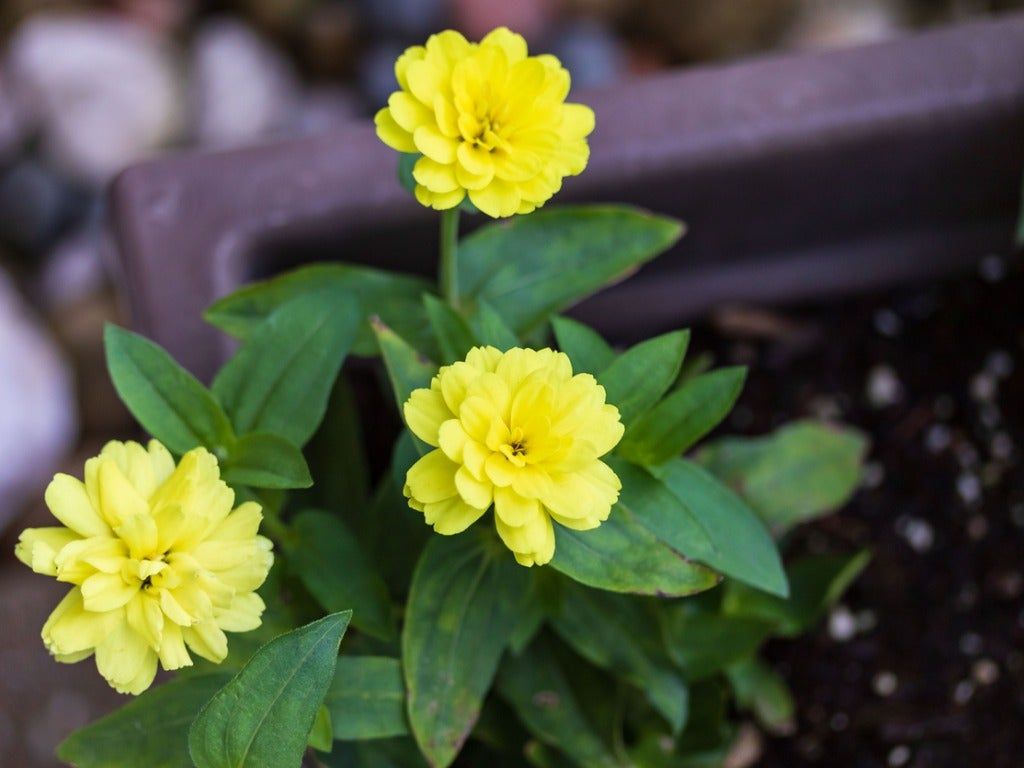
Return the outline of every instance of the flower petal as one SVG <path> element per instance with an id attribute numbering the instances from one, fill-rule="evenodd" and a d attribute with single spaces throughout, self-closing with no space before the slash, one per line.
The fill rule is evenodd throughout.
<path id="1" fill-rule="evenodd" d="M 101 516 L 91 500 L 83 483 L 67 474 L 57 474 L 46 489 L 45 502 L 51 513 L 64 525 L 83 536 L 95 536 L 110 535 L 110 528 Z"/>
<path id="2" fill-rule="evenodd" d="M 418 460 L 407 472 L 406 481 L 412 496 L 422 503 L 430 503 L 443 501 L 457 495 L 454 477 L 459 466 L 446 457 L 444 452 L 438 449 L 430 452 Z"/>

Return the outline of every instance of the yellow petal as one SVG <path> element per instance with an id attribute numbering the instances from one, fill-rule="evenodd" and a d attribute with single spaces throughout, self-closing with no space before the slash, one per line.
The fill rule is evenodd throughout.
<path id="1" fill-rule="evenodd" d="M 460 466 L 455 475 L 455 484 L 461 499 L 471 506 L 481 510 L 485 510 L 491 505 L 494 489 L 491 483 L 476 479 L 465 466 Z"/>
<path id="2" fill-rule="evenodd" d="M 110 528 L 100 515 L 82 482 L 66 474 L 57 474 L 46 489 L 45 502 L 52 514 L 63 524 L 83 536 L 95 536 L 110 535 Z"/>
<path id="3" fill-rule="evenodd" d="M 449 193 L 457 189 L 460 185 L 455 176 L 454 166 L 439 163 L 427 157 L 422 157 L 416 163 L 413 170 L 413 176 L 417 183 L 426 187 L 433 193 Z"/>
<path id="4" fill-rule="evenodd" d="M 215 621 L 222 630 L 234 632 L 244 632 L 253 630 L 260 626 L 262 613 L 265 609 L 264 602 L 258 594 L 252 592 L 235 596 L 227 608 L 221 609 L 215 612 Z"/>
<path id="5" fill-rule="evenodd" d="M 440 448 L 449 459 L 456 463 L 464 463 L 464 449 L 469 439 L 460 421 L 453 418 L 446 421 L 442 424 L 438 434 L 438 444 Z"/>
<path id="6" fill-rule="evenodd" d="M 457 138 L 460 132 L 458 122 L 459 115 L 451 100 L 441 93 L 437 93 L 434 98 L 433 103 L 434 114 L 439 130 L 445 135 L 451 138 Z"/>
<path id="7" fill-rule="evenodd" d="M 595 129 L 595 116 L 593 111 L 590 107 L 580 104 L 568 103 L 563 106 L 563 119 L 560 131 L 564 137 L 576 139 L 586 137 Z"/>
<path id="8" fill-rule="evenodd" d="M 499 453 L 492 453 L 488 457 L 485 463 L 484 470 L 486 476 L 495 486 L 504 487 L 511 486 L 514 481 L 517 468 L 503 455 Z"/>
<path id="9" fill-rule="evenodd" d="M 385 107 L 378 111 L 375 116 L 376 133 L 383 143 L 397 151 L 405 153 L 412 153 L 417 151 L 412 134 L 400 127 L 390 112 L 389 108 Z"/>
<path id="10" fill-rule="evenodd" d="M 211 618 L 183 629 L 182 634 L 185 641 L 190 649 L 200 656 L 215 663 L 220 663 L 227 655 L 227 639 L 223 632 L 217 625 L 214 619 Z"/>
<path id="11" fill-rule="evenodd" d="M 193 663 L 184 642 L 181 628 L 174 622 L 165 622 L 157 657 L 164 669 L 169 671 L 191 666 Z"/>
<path id="12" fill-rule="evenodd" d="M 413 139 L 417 150 L 427 157 L 439 163 L 446 164 L 451 164 L 455 162 L 457 148 L 458 144 L 456 140 L 446 136 L 440 132 L 436 126 L 430 125 L 424 125 L 417 128 L 413 134 Z"/>
<path id="13" fill-rule="evenodd" d="M 257 535 L 263 516 L 261 505 L 250 501 L 242 504 L 236 509 L 207 537 L 206 541 L 228 541 L 251 540 Z"/>
<path id="14" fill-rule="evenodd" d="M 105 639 L 96 646 L 96 663 L 100 673 L 118 692 L 138 694 L 150 686 L 156 670 L 156 655 L 143 637 L 132 629 L 126 621 L 120 621 Z"/>
<path id="15" fill-rule="evenodd" d="M 157 598 L 140 591 L 125 605 L 125 614 L 128 625 L 146 641 L 153 650 L 159 650 L 164 627 L 164 615 Z"/>
<path id="16" fill-rule="evenodd" d="M 495 45 L 501 48 L 510 63 L 514 63 L 527 57 L 528 51 L 527 43 L 522 36 L 511 31 L 506 27 L 502 26 L 493 30 L 481 40 L 480 45 Z"/>
<path id="17" fill-rule="evenodd" d="M 84 607 L 87 611 L 98 612 L 110 611 L 124 606 L 138 593 L 141 583 L 138 579 L 134 579 L 132 583 L 127 582 L 121 573 L 114 574 L 96 573 L 86 579 L 81 586 Z"/>
<path id="18" fill-rule="evenodd" d="M 452 192 L 444 193 L 434 193 L 422 185 L 417 185 L 415 189 L 415 198 L 423 205 L 440 211 L 448 210 L 457 206 L 462 202 L 465 196 L 465 190 L 460 187 Z"/>
<path id="19" fill-rule="evenodd" d="M 63 527 L 48 527 L 27 529 L 22 532 L 15 547 L 15 554 L 18 559 L 37 573 L 50 576 L 57 576 L 56 556 L 67 544 L 80 540 L 79 535 L 70 529 Z"/>
<path id="20" fill-rule="evenodd" d="M 124 519 L 123 523 L 115 528 L 117 535 L 128 545 L 129 553 L 132 558 L 140 559 L 157 554 L 158 534 L 157 524 L 147 512 L 135 514 Z"/>
<path id="21" fill-rule="evenodd" d="M 475 508 L 464 502 L 457 495 L 449 499 L 435 503 L 429 503 L 424 506 L 425 521 L 432 526 L 437 533 L 444 535 L 454 535 L 464 531 L 484 514 L 485 510 Z"/>
<path id="22" fill-rule="evenodd" d="M 75 587 L 69 591 L 50 615 L 43 627 L 41 633 L 44 644 L 52 654 L 66 656 L 90 651 L 110 633 L 116 623 L 122 620 L 122 612 L 114 611 L 107 613 L 94 613 L 85 611 L 80 587 Z"/>
<path id="23" fill-rule="evenodd" d="M 541 514 L 541 507 L 538 501 L 521 496 L 509 487 L 499 487 L 494 489 L 494 495 L 495 513 L 505 524 L 511 527 L 520 527 L 532 522 Z"/>
<path id="24" fill-rule="evenodd" d="M 434 450 L 419 459 L 407 472 L 406 482 L 412 496 L 422 503 L 430 503 L 442 501 L 457 495 L 454 477 L 459 466 L 446 457 L 442 450 Z"/>
<path id="25" fill-rule="evenodd" d="M 399 91 L 392 94 L 387 102 L 391 116 L 394 120 L 404 131 L 412 133 L 420 126 L 433 122 L 433 115 L 430 109 L 407 93 Z"/>
<path id="26" fill-rule="evenodd" d="M 521 526 L 509 526 L 499 515 L 495 516 L 496 528 L 500 537 L 507 547 L 515 554 L 517 562 L 526 566 L 547 564 L 553 556 L 555 547 L 554 533 L 550 517 L 540 509 L 532 519 Z"/>
<path id="27" fill-rule="evenodd" d="M 98 476 L 100 497 L 100 510 L 107 522 L 113 527 L 119 526 L 131 517 L 138 515 L 149 515 L 149 505 L 128 480 L 115 460 L 111 458 L 106 458 L 100 463 Z"/>

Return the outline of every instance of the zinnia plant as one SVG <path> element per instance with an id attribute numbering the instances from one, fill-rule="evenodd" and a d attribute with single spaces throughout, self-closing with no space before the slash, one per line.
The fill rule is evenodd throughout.
<path id="1" fill-rule="evenodd" d="M 16 555 L 35 571 L 71 585 L 42 630 L 43 644 L 62 663 L 91 657 L 113 688 L 138 698 L 66 739 L 59 757 L 83 768 L 126 766 L 265 768 L 483 765 L 669 768 L 724 765 L 737 736 L 737 714 L 775 733 L 790 727 L 794 707 L 783 680 L 758 656 L 769 637 L 791 637 L 809 628 L 867 564 L 865 553 L 783 557 L 777 543 L 791 527 L 841 506 L 857 486 L 865 445 L 859 434 L 839 426 L 802 421 L 753 440 L 713 435 L 743 390 L 746 371 L 687 359 L 690 332 L 678 329 L 621 349 L 562 312 L 672 247 L 685 232 L 680 222 L 624 206 L 542 207 L 587 161 L 594 114 L 588 107 L 567 102 L 570 76 L 553 56 L 530 56 L 521 37 L 501 28 L 475 44 L 450 30 L 406 51 L 396 63 L 397 90 L 375 119 L 379 138 L 400 152 L 398 178 L 424 207 L 441 210 L 438 282 L 347 264 L 311 265 L 244 288 L 211 306 L 206 319 L 240 344 L 207 387 L 158 346 L 117 326 L 106 329 L 107 362 L 116 390 L 153 441 L 110 444 L 84 467 L 83 480 L 58 474 L 45 497 L 60 526 L 24 531 Z M 460 214 L 512 217 L 459 238 Z M 176 677 L 151 688 L 159 664 Z M 378 360 L 341 370 L 349 355 Z M 380 383 L 396 414 L 381 412 Z"/>

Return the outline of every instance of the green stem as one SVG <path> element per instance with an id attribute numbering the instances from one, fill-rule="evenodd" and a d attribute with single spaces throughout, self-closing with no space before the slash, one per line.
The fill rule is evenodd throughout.
<path id="1" fill-rule="evenodd" d="M 440 285 L 443 296 L 453 308 L 458 309 L 460 304 L 457 257 L 459 220 L 459 209 L 457 207 L 443 212 L 441 220 L 440 243 Z"/>

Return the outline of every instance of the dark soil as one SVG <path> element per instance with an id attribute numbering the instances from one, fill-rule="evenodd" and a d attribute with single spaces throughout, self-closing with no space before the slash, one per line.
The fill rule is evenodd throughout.
<path id="1" fill-rule="evenodd" d="M 979 265 L 978 274 L 950 282 L 776 314 L 738 309 L 721 311 L 693 337 L 720 360 L 751 365 L 747 388 L 727 430 L 758 435 L 792 418 L 818 415 L 840 419 L 865 431 L 873 441 L 864 487 L 841 513 L 803 527 L 788 544 L 789 551 L 848 551 L 868 546 L 875 554 L 872 564 L 824 624 L 808 638 L 771 643 L 767 655 L 793 687 L 799 713 L 795 735 L 769 738 L 761 765 L 773 768 L 808 766 L 872 768 L 876 766 L 1021 768 L 1024 764 L 1024 414 L 1024 272 L 991 257 Z"/>

